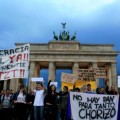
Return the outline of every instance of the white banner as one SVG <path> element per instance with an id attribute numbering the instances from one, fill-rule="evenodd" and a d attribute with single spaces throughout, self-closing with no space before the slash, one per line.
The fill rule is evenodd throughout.
<path id="1" fill-rule="evenodd" d="M 31 45 L 27 44 L 19 47 L 13 48 L 15 49 L 5 50 L 0 50 L 0 80 L 5 80 L 13 78 L 28 78 L 28 74 L 29 60 L 29 56 L 30 46 Z"/>
<path id="2" fill-rule="evenodd" d="M 50 85 L 56 85 L 54 86 L 58 87 L 58 82 L 50 82 Z"/>
<path id="3" fill-rule="evenodd" d="M 41 78 L 31 78 L 32 82 L 43 82 L 43 80 L 44 82 L 43 77 L 39 77 Z"/>
<path id="4" fill-rule="evenodd" d="M 71 115 L 73 119 L 74 120 L 117 120 L 118 104 L 119 96 L 117 95 L 104 95 L 90 94 L 84 93 L 70 92 L 70 97 L 71 111 Z"/>

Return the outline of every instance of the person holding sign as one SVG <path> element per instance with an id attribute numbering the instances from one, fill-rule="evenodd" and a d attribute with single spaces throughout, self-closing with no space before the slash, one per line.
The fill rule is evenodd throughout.
<path id="1" fill-rule="evenodd" d="M 45 93 L 45 89 L 42 82 L 38 83 L 37 82 L 36 90 L 32 90 L 32 84 L 31 86 L 32 82 L 30 85 L 31 91 L 33 91 L 35 96 L 34 103 L 33 102 L 34 110 L 34 120 L 44 120 L 44 101 Z"/>
<path id="2" fill-rule="evenodd" d="M 46 111 L 45 120 L 57 120 L 57 118 L 58 112 L 57 114 L 58 108 L 58 103 L 57 105 L 58 101 L 58 95 L 56 91 L 56 86 L 52 84 L 53 85 L 50 85 L 51 81 L 52 80 L 50 80 L 47 87 L 47 95 L 45 97 L 45 101 L 44 99 Z"/>

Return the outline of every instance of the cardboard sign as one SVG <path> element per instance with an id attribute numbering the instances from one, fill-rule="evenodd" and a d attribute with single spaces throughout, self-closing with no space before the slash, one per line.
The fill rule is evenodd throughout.
<path id="1" fill-rule="evenodd" d="M 62 73 L 61 80 L 63 82 L 71 83 L 74 84 L 77 79 L 77 76 L 72 74 L 64 73 Z"/>
<path id="2" fill-rule="evenodd" d="M 90 80 L 94 81 L 98 78 L 106 78 L 106 70 L 103 68 L 93 68 L 89 69 L 79 69 L 78 72 L 78 79 L 81 80 L 90 81 Z"/>

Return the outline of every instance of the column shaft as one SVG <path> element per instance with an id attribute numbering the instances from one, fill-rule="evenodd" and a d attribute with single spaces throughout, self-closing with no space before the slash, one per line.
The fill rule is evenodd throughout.
<path id="1" fill-rule="evenodd" d="M 74 63 L 72 68 L 73 72 L 73 74 L 77 76 L 78 79 L 78 74 L 79 64 L 78 63 Z"/>
<path id="2" fill-rule="evenodd" d="M 54 62 L 50 62 L 49 65 L 49 75 L 48 80 L 56 81 L 55 80 L 55 66 Z"/>
<path id="3" fill-rule="evenodd" d="M 10 82 L 10 89 L 12 89 L 12 90 L 16 91 L 16 83 L 15 79 L 11 79 Z"/>
<path id="4" fill-rule="evenodd" d="M 117 78 L 116 67 L 116 63 L 111 63 L 111 75 L 112 85 L 118 86 L 117 85 Z"/>
<path id="5" fill-rule="evenodd" d="M 28 87 L 30 84 L 31 78 L 34 77 L 35 77 L 35 70 L 36 66 L 35 68 L 35 62 L 32 61 L 30 64 L 30 75 L 29 79 L 29 83 Z M 35 88 L 35 83 L 32 83 L 33 89 Z"/>
<path id="6" fill-rule="evenodd" d="M 4 80 L 3 90 L 4 88 L 4 90 L 7 89 L 7 80 Z"/>
<path id="7" fill-rule="evenodd" d="M 110 88 L 112 84 L 111 75 L 111 64 L 108 64 L 106 65 L 107 69 L 107 78 L 108 80 L 109 86 Z"/>
<path id="8" fill-rule="evenodd" d="M 96 62 L 93 62 L 92 65 L 93 68 L 97 68 L 98 67 Z M 99 85 L 99 80 L 100 79 L 96 78 L 96 82 L 97 88 Z"/>

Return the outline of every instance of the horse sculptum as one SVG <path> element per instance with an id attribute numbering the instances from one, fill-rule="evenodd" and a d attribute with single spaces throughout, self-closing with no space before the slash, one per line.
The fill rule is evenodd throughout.
<path id="1" fill-rule="evenodd" d="M 61 42 L 62 38 L 61 32 L 60 31 L 59 39 Z"/>
<path id="2" fill-rule="evenodd" d="M 54 36 L 54 40 L 58 40 L 58 36 L 56 35 L 54 31 L 53 32 Z"/>
<path id="3" fill-rule="evenodd" d="M 75 41 L 76 39 L 76 31 L 72 37 L 71 36 L 71 41 Z"/>

